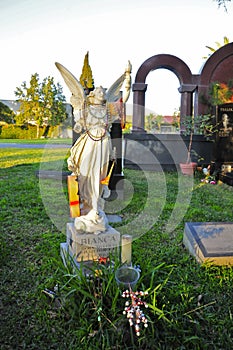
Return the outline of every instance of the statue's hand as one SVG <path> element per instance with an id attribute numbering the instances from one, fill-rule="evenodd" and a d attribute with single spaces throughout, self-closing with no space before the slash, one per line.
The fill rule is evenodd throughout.
<path id="1" fill-rule="evenodd" d="M 80 123 L 76 122 L 73 129 L 76 133 L 81 133 L 82 129 L 82 127 Z"/>
<path id="2" fill-rule="evenodd" d="M 71 158 L 69 157 L 67 161 L 67 165 L 69 170 L 75 173 L 76 172 L 76 168 Z"/>
<path id="3" fill-rule="evenodd" d="M 73 112 L 75 124 L 73 130 L 77 133 L 81 133 L 83 128 L 84 128 L 84 120 L 83 115 L 84 111 L 79 109 L 75 110 L 74 108 L 74 112 Z"/>

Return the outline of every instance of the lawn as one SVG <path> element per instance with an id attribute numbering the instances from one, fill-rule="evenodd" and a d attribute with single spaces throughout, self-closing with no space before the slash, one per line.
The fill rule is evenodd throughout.
<path id="1" fill-rule="evenodd" d="M 19 149 L 5 148 L 0 150 L 0 202 L 1 242 L 0 251 L 1 269 L 0 292 L 1 325 L 0 329 L 1 349 L 51 349 L 68 350 L 81 349 L 87 350 L 134 349 L 146 350 L 167 349 L 233 349 L 233 329 L 232 316 L 233 310 L 232 283 L 233 273 L 232 268 L 198 264 L 187 252 L 182 243 L 185 221 L 233 221 L 232 202 L 232 188 L 224 184 L 220 185 L 203 184 L 197 174 L 193 181 L 174 172 L 164 173 L 151 173 L 125 169 L 125 198 L 107 203 L 106 210 L 111 213 L 117 213 L 122 216 L 122 224 L 113 225 L 122 233 L 132 233 L 135 239 L 133 243 L 133 263 L 141 267 L 141 275 L 138 285 L 138 290 L 148 291 L 148 295 L 143 298 L 150 306 L 146 309 L 142 307 L 148 320 L 148 328 L 142 328 L 141 335 L 137 337 L 123 312 L 125 301 L 114 279 L 114 271 L 105 266 L 101 267 L 101 273 L 91 279 L 85 279 L 79 270 L 75 272 L 69 267 L 65 268 L 60 257 L 60 243 L 65 241 L 65 226 L 69 219 L 66 182 L 61 180 L 47 179 L 39 179 L 36 175 L 37 170 L 66 170 L 66 159 L 69 151 L 63 148 L 49 149 Z M 56 293 L 57 297 L 52 294 L 45 293 L 46 288 Z M 117 267 L 119 257 L 115 257 Z"/>

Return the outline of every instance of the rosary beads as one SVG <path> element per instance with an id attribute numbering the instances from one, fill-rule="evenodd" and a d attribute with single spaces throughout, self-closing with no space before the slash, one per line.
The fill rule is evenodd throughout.
<path id="1" fill-rule="evenodd" d="M 148 305 L 146 303 L 141 300 L 141 296 L 148 295 L 148 292 L 144 292 L 140 291 L 133 292 L 131 288 L 129 289 L 131 290 L 127 290 L 122 293 L 122 297 L 125 298 L 129 298 L 131 299 L 131 303 L 128 301 L 125 302 L 125 308 L 122 314 L 126 314 L 129 321 L 130 327 L 134 326 L 135 330 L 137 336 L 140 336 L 140 325 L 141 321 L 146 329 L 148 326 L 148 321 L 146 317 L 140 308 L 142 306 L 146 307 L 147 309 Z"/>

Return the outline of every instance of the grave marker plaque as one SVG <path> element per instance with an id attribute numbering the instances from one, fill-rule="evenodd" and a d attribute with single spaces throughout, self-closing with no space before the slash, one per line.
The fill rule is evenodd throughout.
<path id="1" fill-rule="evenodd" d="M 189 222 L 185 224 L 183 240 L 184 245 L 189 251 L 196 259 L 200 263 L 206 262 L 211 263 L 215 265 L 233 265 L 233 222 Z"/>
<path id="2" fill-rule="evenodd" d="M 233 103 L 229 103 L 216 106 L 216 117 L 217 127 L 218 131 L 216 135 L 216 145 L 215 152 L 216 162 L 221 164 L 226 163 L 233 162 Z"/>

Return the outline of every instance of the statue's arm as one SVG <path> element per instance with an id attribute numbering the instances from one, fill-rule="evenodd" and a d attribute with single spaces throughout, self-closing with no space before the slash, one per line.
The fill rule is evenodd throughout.
<path id="1" fill-rule="evenodd" d="M 84 130 L 82 129 L 86 129 L 84 114 L 84 110 L 82 109 L 74 109 L 73 116 L 74 114 L 74 119 L 75 123 L 74 128 L 73 128 L 76 133 L 80 133 Z"/>
<path id="2" fill-rule="evenodd" d="M 123 98 L 123 103 L 126 103 L 128 99 L 130 94 L 131 84 L 131 76 L 132 66 L 129 60 L 128 63 L 128 64 L 125 71 L 125 79 L 124 83 Z"/>

